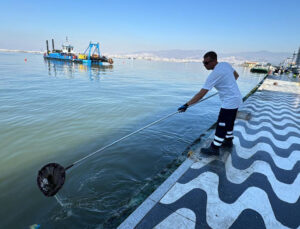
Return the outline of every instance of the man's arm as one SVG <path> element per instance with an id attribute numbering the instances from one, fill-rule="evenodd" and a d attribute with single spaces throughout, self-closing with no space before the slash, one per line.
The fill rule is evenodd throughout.
<path id="1" fill-rule="evenodd" d="M 188 107 L 189 106 L 196 103 L 204 97 L 208 91 L 207 89 L 203 89 L 203 88 L 188 102 L 187 103 Z"/>
<path id="2" fill-rule="evenodd" d="M 191 105 L 196 103 L 205 96 L 208 91 L 209 90 L 205 89 L 202 88 L 192 99 L 185 104 L 178 108 L 178 111 L 181 112 L 185 112 L 188 108 Z"/>
<path id="3" fill-rule="evenodd" d="M 238 79 L 239 75 L 235 70 L 233 73 L 236 80 Z"/>

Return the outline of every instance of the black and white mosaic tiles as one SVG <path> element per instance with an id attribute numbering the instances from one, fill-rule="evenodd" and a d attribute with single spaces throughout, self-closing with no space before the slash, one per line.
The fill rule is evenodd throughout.
<path id="1" fill-rule="evenodd" d="M 287 81 L 278 83 L 282 86 L 278 89 L 274 83 L 275 79 L 266 79 L 259 92 L 250 97 L 240 109 L 251 113 L 252 118 L 248 121 L 237 119 L 234 131 L 234 147 L 229 151 L 222 150 L 223 156 L 206 158 L 193 163 L 168 191 L 143 218 L 135 227 L 139 229 L 156 228 L 183 228 L 278 228 L 300 228 L 300 141 L 300 88 L 296 83 Z"/>

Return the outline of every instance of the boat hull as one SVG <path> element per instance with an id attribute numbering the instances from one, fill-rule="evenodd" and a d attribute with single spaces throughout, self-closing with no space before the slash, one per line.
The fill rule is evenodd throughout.
<path id="1" fill-rule="evenodd" d="M 94 64 L 103 65 L 104 62 L 100 60 L 88 60 L 73 58 L 73 56 L 67 56 L 59 55 L 61 56 L 55 55 L 46 55 L 45 54 L 44 59 L 51 60 L 57 60 L 67 62 L 72 62 L 81 64 L 90 65 Z"/>
<path id="2" fill-rule="evenodd" d="M 265 74 L 269 72 L 268 71 L 267 69 L 257 68 L 254 68 L 250 69 L 250 72 L 255 73 L 261 73 Z"/>

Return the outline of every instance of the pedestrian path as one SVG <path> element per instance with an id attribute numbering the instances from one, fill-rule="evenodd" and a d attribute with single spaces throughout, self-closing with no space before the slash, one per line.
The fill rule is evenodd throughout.
<path id="1" fill-rule="evenodd" d="M 300 124 L 300 84 L 296 79 L 292 79 L 285 76 L 269 76 L 255 93 L 239 109 L 241 113 L 247 113 L 251 120 L 237 119 L 234 131 L 234 147 L 230 149 L 221 149 L 221 155 L 208 157 L 199 153 L 201 147 L 208 145 L 211 139 L 199 143 L 190 157 L 152 194 L 119 226 L 120 229 L 127 228 L 145 229 L 150 228 L 172 229 L 177 228 L 277 228 L 299 228 L 300 222 Z"/>

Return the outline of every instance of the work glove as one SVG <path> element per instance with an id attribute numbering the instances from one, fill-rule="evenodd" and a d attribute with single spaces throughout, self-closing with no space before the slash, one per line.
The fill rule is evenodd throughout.
<path id="1" fill-rule="evenodd" d="M 187 102 L 186 104 L 185 104 L 178 108 L 178 111 L 181 112 L 185 112 L 187 110 L 188 106 Z"/>

